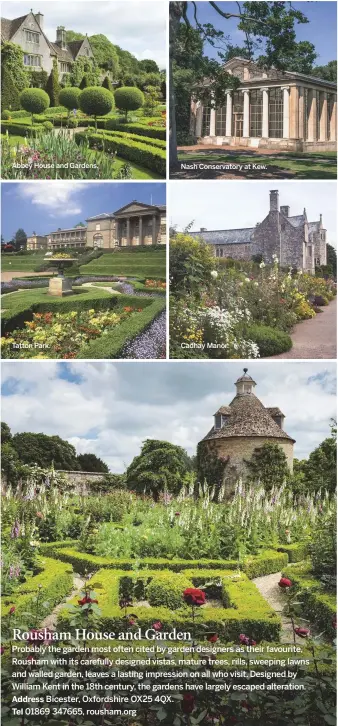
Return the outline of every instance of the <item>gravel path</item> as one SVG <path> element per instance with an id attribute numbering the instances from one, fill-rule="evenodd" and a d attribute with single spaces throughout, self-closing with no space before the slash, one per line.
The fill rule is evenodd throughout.
<path id="1" fill-rule="evenodd" d="M 252 581 L 269 604 L 270 606 L 280 614 L 283 608 L 285 604 L 285 598 L 283 595 L 283 591 L 279 588 L 278 583 L 283 573 L 280 572 L 269 575 L 253 579 Z M 293 643 L 293 633 L 291 624 L 289 620 L 281 615 L 282 622 L 281 637 L 281 642 L 288 643 Z"/>
<path id="2" fill-rule="evenodd" d="M 50 614 L 41 622 L 40 626 L 41 628 L 54 629 L 57 624 L 57 617 L 60 610 L 65 606 L 65 602 L 68 602 L 78 595 L 83 588 L 85 583 L 85 580 L 75 573 L 73 576 L 73 589 L 69 596 L 66 599 L 66 600 L 58 604 Z"/>
<path id="3" fill-rule="evenodd" d="M 315 318 L 298 323 L 295 327 L 291 335 L 293 346 L 290 351 L 277 355 L 270 358 L 291 359 L 335 359 L 337 355 L 337 300 L 336 298 L 327 306 L 322 308 L 322 312 L 317 314 Z"/>

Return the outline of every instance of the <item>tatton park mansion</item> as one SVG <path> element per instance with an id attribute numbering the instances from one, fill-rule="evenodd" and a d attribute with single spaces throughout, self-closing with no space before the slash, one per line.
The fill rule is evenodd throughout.
<path id="1" fill-rule="evenodd" d="M 225 107 L 219 108 L 204 105 L 199 101 L 192 101 L 191 132 L 201 143 L 219 145 L 237 145 L 257 148 L 280 149 L 294 151 L 319 151 L 336 150 L 336 84 L 322 79 L 296 72 L 283 72 L 272 69 L 263 70 L 255 62 L 236 56 L 225 63 L 224 70 L 240 79 L 240 84 L 236 91 L 229 90 Z"/>
<path id="2" fill-rule="evenodd" d="M 31 10 L 27 15 L 10 20 L 1 17 L 1 40 L 12 42 L 20 46 L 24 53 L 23 62 L 25 67 L 34 70 L 44 70 L 49 74 L 53 68 L 53 60 L 57 61 L 59 75 L 62 79 L 63 74 L 70 72 L 73 64 L 77 58 L 84 56 L 90 60 L 94 57 L 89 41 L 87 37 L 82 40 L 67 42 L 66 37 L 66 30 L 64 26 L 58 26 L 56 33 L 56 40 L 52 43 L 44 33 L 44 15 L 39 12 L 34 14 Z"/>
<path id="3" fill-rule="evenodd" d="M 274 254 L 283 267 L 292 267 L 314 275 L 316 265 L 327 265 L 327 248 L 326 231 L 324 227 L 321 213 L 318 221 L 309 222 L 306 209 L 299 215 L 291 216 L 289 205 L 279 206 L 279 190 L 271 190 L 269 211 L 266 217 L 254 227 L 250 228 L 227 229 L 209 231 L 205 228 L 201 228 L 199 232 L 188 232 L 192 237 L 202 239 L 213 248 L 216 257 L 228 257 L 241 260 L 251 260 L 255 255 L 260 255 L 265 263 L 272 263 Z"/>
<path id="4" fill-rule="evenodd" d="M 54 249 L 71 247 L 75 248 L 114 249 L 121 247 L 145 245 L 166 244 L 166 207 L 162 205 L 149 205 L 134 201 L 112 213 L 103 213 L 87 219 L 87 226 L 80 225 L 67 229 L 62 229 L 43 235 L 34 234 L 27 238 L 27 249 L 31 250 L 42 249 Z"/>

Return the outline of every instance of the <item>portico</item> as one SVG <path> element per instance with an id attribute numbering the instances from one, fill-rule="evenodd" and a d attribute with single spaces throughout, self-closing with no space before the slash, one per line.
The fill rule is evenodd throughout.
<path id="1" fill-rule="evenodd" d="M 260 69 L 256 63 L 243 58 L 234 58 L 225 63 L 224 69 L 241 80 L 237 90 L 226 92 L 226 102 L 223 108 L 214 107 L 210 98 L 210 104 L 203 105 L 198 101 L 192 101 L 192 112 L 191 131 L 202 144 L 243 146 L 302 151 L 336 150 L 336 84 L 301 73 Z"/>

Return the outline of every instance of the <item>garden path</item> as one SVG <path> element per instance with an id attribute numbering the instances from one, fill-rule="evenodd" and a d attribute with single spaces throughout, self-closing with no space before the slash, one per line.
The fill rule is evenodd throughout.
<path id="1" fill-rule="evenodd" d="M 66 600 L 58 604 L 50 614 L 42 621 L 40 626 L 41 628 L 54 629 L 57 624 L 57 616 L 59 611 L 65 606 L 65 602 L 69 602 L 78 595 L 79 595 L 80 591 L 84 588 L 85 580 L 78 575 L 79 574 L 74 573 L 73 578 L 73 589 L 69 596 L 66 599 Z"/>
<path id="2" fill-rule="evenodd" d="M 252 580 L 262 595 L 269 604 L 280 616 L 282 621 L 281 636 L 281 642 L 288 643 L 293 643 L 293 635 L 292 626 L 289 619 L 280 614 L 285 604 L 285 597 L 283 597 L 283 591 L 279 588 L 278 583 L 282 576 L 281 572 L 259 577 Z"/>
<path id="3" fill-rule="evenodd" d="M 122 294 L 117 290 L 112 288 L 112 286 L 108 287 L 104 287 L 100 285 L 96 285 L 95 283 L 88 282 L 90 283 L 85 283 L 79 286 L 80 287 L 90 287 L 99 288 L 100 290 L 104 290 L 112 294 Z"/>
<path id="4" fill-rule="evenodd" d="M 317 314 L 315 318 L 303 321 L 296 325 L 291 336 L 293 346 L 290 351 L 277 355 L 270 358 L 291 359 L 332 359 L 336 358 L 337 352 L 337 299 L 335 298 L 329 305 L 323 308 L 321 313 Z"/>

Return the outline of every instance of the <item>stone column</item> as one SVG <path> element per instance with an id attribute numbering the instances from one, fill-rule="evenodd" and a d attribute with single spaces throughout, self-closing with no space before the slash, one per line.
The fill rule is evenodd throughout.
<path id="1" fill-rule="evenodd" d="M 328 111 L 327 104 L 327 92 L 320 92 L 319 95 L 320 113 L 319 136 L 319 141 L 327 141 L 327 115 Z"/>
<path id="2" fill-rule="evenodd" d="M 197 137 L 201 137 L 202 133 L 202 129 L 203 111 L 203 107 L 201 104 L 201 102 L 197 102 L 196 115 L 196 135 Z"/>
<path id="3" fill-rule="evenodd" d="M 232 133 L 232 96 L 231 91 L 228 91 L 226 95 L 227 96 L 226 109 L 226 135 L 227 137 L 231 137 Z"/>
<path id="4" fill-rule="evenodd" d="M 289 87 L 282 87 L 283 95 L 283 138 L 288 139 L 290 136 L 290 114 L 289 91 L 290 91 Z"/>
<path id="5" fill-rule="evenodd" d="M 127 218 L 127 236 L 126 234 L 127 240 L 127 247 L 130 243 L 130 218 Z"/>
<path id="6" fill-rule="evenodd" d="M 156 244 L 157 240 L 156 233 L 156 216 L 154 213 L 152 216 L 152 244 Z"/>
<path id="7" fill-rule="evenodd" d="M 143 229 L 142 224 L 143 220 L 141 215 L 139 218 L 139 245 L 142 245 L 143 239 Z"/>
<path id="8" fill-rule="evenodd" d="M 304 120 L 305 122 L 304 115 L 305 111 L 304 104 L 304 88 L 299 86 L 298 91 L 298 95 L 299 99 L 298 106 L 298 138 L 301 140 L 305 139 L 304 138 Z"/>
<path id="9" fill-rule="evenodd" d="M 333 105 L 331 114 L 330 125 L 330 141 L 335 141 L 336 139 L 336 128 L 337 106 L 337 96 L 335 93 L 333 96 Z"/>
<path id="10" fill-rule="evenodd" d="M 211 107 L 210 112 L 210 132 L 209 130 L 210 136 L 216 136 L 216 109 Z"/>
<path id="11" fill-rule="evenodd" d="M 249 132 L 249 127 L 250 107 L 250 103 L 249 90 L 243 90 L 244 97 L 243 112 L 243 137 L 249 137 L 250 133 Z"/>
<path id="12" fill-rule="evenodd" d="M 269 91 L 267 88 L 263 88 L 262 91 L 263 102 L 262 103 L 262 138 L 269 138 Z"/>
<path id="13" fill-rule="evenodd" d="M 292 139 L 299 139 L 299 89 L 295 86 L 291 86 L 290 91 L 289 114 L 289 137 Z"/>
<path id="14" fill-rule="evenodd" d="M 308 141 L 316 141 L 316 124 L 317 102 L 317 95 L 315 89 L 308 89 L 308 105 L 309 109 L 308 118 Z"/>

